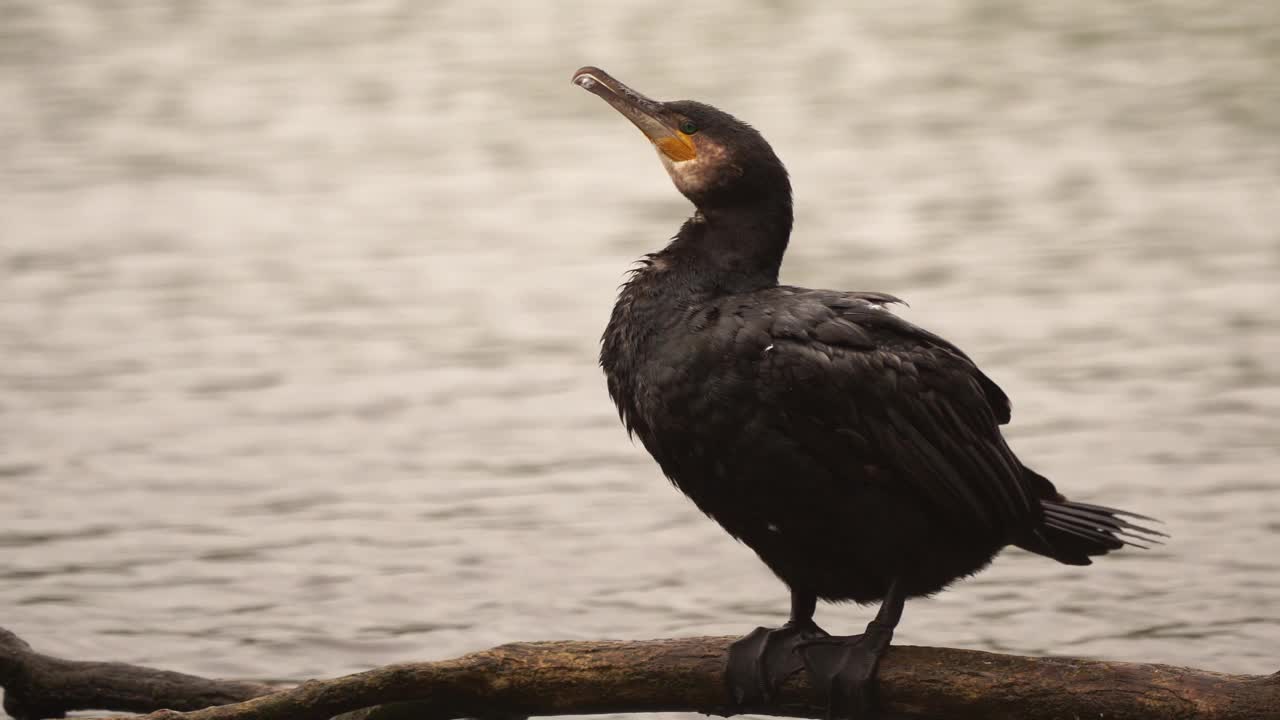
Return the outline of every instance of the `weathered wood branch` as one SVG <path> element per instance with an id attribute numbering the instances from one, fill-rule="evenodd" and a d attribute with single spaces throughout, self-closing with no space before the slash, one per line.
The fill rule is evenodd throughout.
<path id="1" fill-rule="evenodd" d="M 323 720 L 359 710 L 349 720 L 442 720 L 449 718 L 672 711 L 730 714 L 741 712 L 802 717 L 822 717 L 826 701 L 801 672 L 791 678 L 769 707 L 728 708 L 723 676 L 730 637 L 710 637 L 631 642 L 550 642 L 510 644 L 450 660 L 392 665 L 327 681 L 310 681 L 282 691 L 262 684 L 214 680 L 123 664 L 75 662 L 38 654 L 14 635 L 0 629 L 0 682 L 6 690 L 5 708 L 19 720 L 55 717 L 74 709 L 152 710 L 151 720 Z M 881 667 L 881 699 L 889 717 L 966 719 L 1065 718 L 1249 720 L 1280 719 L 1280 676 L 1239 676 L 1171 666 L 1014 656 L 953 649 L 900 646 L 891 648 Z"/>
<path id="2" fill-rule="evenodd" d="M 193 710 L 238 702 L 280 690 L 269 685 L 242 681 L 214 680 L 174 672 L 112 662 L 85 662 L 61 659 L 35 652 L 30 645 L 6 629 L 0 627 L 0 685 L 5 689 L 4 708 L 8 714 L 19 720 L 62 717 L 67 711 L 85 709 L 149 712 L 159 709 Z"/>

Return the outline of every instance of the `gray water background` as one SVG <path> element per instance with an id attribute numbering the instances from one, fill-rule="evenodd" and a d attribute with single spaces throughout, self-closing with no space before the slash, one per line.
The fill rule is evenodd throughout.
<path id="1" fill-rule="evenodd" d="M 580 64 L 598 64 L 652 96 L 708 100 L 758 125 L 794 175 L 798 220 L 783 279 L 797 285 L 890 291 L 913 304 L 900 312 L 963 346 L 1014 398 L 1013 447 L 1075 498 L 1132 508 L 1167 520 L 1170 544 L 1074 569 L 1012 551 L 981 575 L 907 609 L 898 642 L 1195 665 L 1235 673 L 1280 669 L 1280 14 L 1273 2 L 997 2 L 524 4 L 501 2 L 177 2 L 0 0 L 0 623 L 55 655 L 137 662 L 210 675 L 290 679 L 341 674 L 392 661 L 442 658 L 512 640 L 734 634 L 784 618 L 786 591 L 749 552 L 696 512 L 620 428 L 595 364 L 598 337 L 628 263 L 663 244 L 689 212 L 640 134 L 568 78 Z M 870 609 L 823 606 L 818 620 L 834 632 L 860 629 Z"/>

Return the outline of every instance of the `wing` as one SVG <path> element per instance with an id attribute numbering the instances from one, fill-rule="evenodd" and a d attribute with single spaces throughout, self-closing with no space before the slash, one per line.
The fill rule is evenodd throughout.
<path id="1" fill-rule="evenodd" d="M 906 305 L 905 301 L 885 293 L 873 292 L 858 292 L 836 293 L 818 290 L 815 295 L 826 298 L 824 303 L 844 319 L 855 323 L 860 321 L 872 326 L 882 324 L 893 332 L 901 334 L 937 348 L 945 349 L 955 356 L 963 360 L 977 381 L 999 424 L 1007 424 L 1011 418 L 1011 402 L 1002 389 L 975 365 L 970 358 L 955 345 L 935 334 L 905 321 L 888 312 L 886 306 L 896 303 Z M 878 317 L 867 313 L 870 308 L 880 309 L 884 314 Z"/>
<path id="2" fill-rule="evenodd" d="M 875 466 L 877 471 L 947 517 L 964 523 L 977 523 L 1001 534 L 1013 534 L 1035 516 L 1037 505 L 1022 481 L 1022 466 L 1002 438 L 998 426 L 1009 419 L 1008 397 L 954 345 L 889 313 L 883 306 L 895 300 L 889 296 L 779 288 L 780 300 L 768 304 L 768 313 L 744 321 L 767 336 L 769 345 L 762 353 L 757 386 L 767 404 L 780 408 L 811 436 L 837 434 L 849 438 L 848 462 Z M 824 444 L 815 451 L 838 461 L 839 457 L 826 440 L 806 440 L 802 433 L 797 442 Z"/>

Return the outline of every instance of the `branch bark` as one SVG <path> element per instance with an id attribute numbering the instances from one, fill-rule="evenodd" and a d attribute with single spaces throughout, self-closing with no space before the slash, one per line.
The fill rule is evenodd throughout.
<path id="1" fill-rule="evenodd" d="M 35 652 L 30 645 L 8 630 L 0 627 L 0 685 L 5 689 L 4 710 L 18 720 L 33 720 L 62 717 L 67 711 L 85 709 L 148 712 L 162 708 L 192 710 L 234 703 L 275 692 L 281 688 L 254 682 L 209 679 L 174 672 L 112 662 L 85 662 L 61 659 Z"/>
<path id="2" fill-rule="evenodd" d="M 821 718 L 826 701 L 801 672 L 792 677 L 769 707 L 728 708 L 723 678 L 728 645 L 735 638 L 709 637 L 630 642 L 551 642 L 511 644 L 445 661 L 393 665 L 326 681 L 310 681 L 284 691 L 256 683 L 216 680 L 116 663 L 84 663 L 40 655 L 11 633 L 0 629 L 0 683 L 6 688 L 5 708 L 19 720 L 57 717 L 72 709 L 155 710 L 148 720 L 325 720 L 349 712 L 348 720 L 445 720 L 450 718 L 673 711 L 731 714 L 739 712 Z M 1065 718 L 1249 720 L 1280 719 L 1280 676 L 1240 676 L 1170 666 L 1014 656 L 953 649 L 893 646 L 880 667 L 881 701 L 888 717 L 968 719 Z"/>

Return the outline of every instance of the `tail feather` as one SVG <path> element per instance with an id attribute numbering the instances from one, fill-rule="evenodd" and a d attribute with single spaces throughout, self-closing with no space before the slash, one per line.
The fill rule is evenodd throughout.
<path id="1" fill-rule="evenodd" d="M 1146 518 L 1126 511 L 1099 506 L 1067 502 L 1059 503 L 1050 501 L 1041 503 L 1046 525 L 1053 527 L 1068 525 L 1091 532 L 1103 531 L 1108 532 L 1125 543 L 1141 547 L 1146 547 L 1130 541 L 1135 540 L 1146 542 L 1160 543 L 1155 537 L 1168 537 L 1167 534 L 1122 519 L 1120 515 L 1128 515 L 1145 519 L 1154 522 L 1160 522 L 1152 518 Z"/>
<path id="2" fill-rule="evenodd" d="M 1102 555 L 1129 546 L 1147 549 L 1153 544 L 1162 544 L 1158 538 L 1169 537 L 1164 533 L 1125 519 L 1158 523 L 1157 519 L 1124 510 L 1086 503 L 1067 501 L 1047 478 L 1024 466 L 1022 478 L 1033 495 L 1040 498 L 1042 520 L 1028 535 L 1016 544 L 1023 549 L 1073 565 L 1090 565 L 1092 557 Z"/>
<path id="3" fill-rule="evenodd" d="M 1135 513 L 1134 512 L 1081 502 L 1070 502 L 1066 504 L 1074 508 L 1097 511 L 1119 516 L 1125 516 L 1157 523 L 1163 522 L 1155 518 Z M 1168 538 L 1167 534 L 1156 532 L 1154 533 Z"/>
<path id="4" fill-rule="evenodd" d="M 1018 545 L 1032 552 L 1050 557 L 1066 564 L 1085 565 L 1091 564 L 1091 558 L 1130 546 L 1148 550 L 1152 544 L 1162 544 L 1159 538 L 1168 537 L 1165 533 L 1122 519 L 1128 517 L 1153 522 L 1160 521 L 1126 511 L 1092 504 L 1071 502 L 1064 499 L 1043 499 L 1041 503 L 1043 522 L 1030 539 Z"/>

